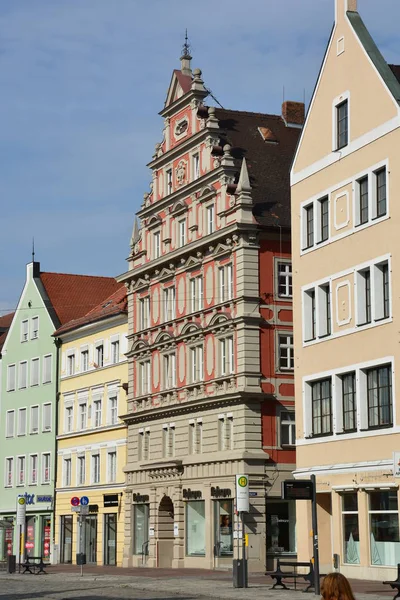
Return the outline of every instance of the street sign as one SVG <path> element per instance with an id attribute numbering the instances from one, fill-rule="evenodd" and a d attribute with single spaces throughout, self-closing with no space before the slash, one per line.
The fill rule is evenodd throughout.
<path id="1" fill-rule="evenodd" d="M 89 503 L 89 498 L 86 496 L 82 496 L 80 500 L 80 504 L 83 506 L 87 506 Z"/>
<path id="2" fill-rule="evenodd" d="M 76 497 L 72 497 L 70 502 L 71 502 L 72 507 L 73 506 L 78 506 L 80 502 L 79 498 L 75 496 Z"/>
<path id="3" fill-rule="evenodd" d="M 236 510 L 239 512 L 249 512 L 249 486 L 248 477 L 245 475 L 236 475 Z"/>
<path id="4" fill-rule="evenodd" d="M 71 512 L 80 513 L 81 511 L 81 506 L 71 506 Z"/>
<path id="5" fill-rule="evenodd" d="M 80 512 L 81 516 L 88 515 L 89 513 L 89 506 L 87 505 L 81 505 L 80 508 Z"/>
<path id="6" fill-rule="evenodd" d="M 286 500 L 312 500 L 313 496 L 313 482 L 310 480 L 286 480 L 282 482 L 282 498 Z"/>
<path id="7" fill-rule="evenodd" d="M 17 526 L 25 526 L 26 508 L 26 501 L 24 496 L 18 496 L 17 499 Z"/>

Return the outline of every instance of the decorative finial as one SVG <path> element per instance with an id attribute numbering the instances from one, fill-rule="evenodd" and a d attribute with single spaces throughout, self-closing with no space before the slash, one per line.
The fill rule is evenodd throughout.
<path id="1" fill-rule="evenodd" d="M 180 58 L 181 62 L 181 72 L 185 75 L 192 76 L 190 64 L 192 58 L 190 54 L 190 45 L 188 41 L 187 29 L 186 28 L 185 38 L 185 42 L 182 49 L 182 54 Z"/>
<path id="2" fill-rule="evenodd" d="M 35 251 L 34 240 L 34 236 L 32 239 L 32 262 L 34 262 L 35 256 Z"/>
<path id="3" fill-rule="evenodd" d="M 187 28 L 186 27 L 185 34 L 185 44 L 184 42 L 182 53 L 182 57 L 180 58 L 186 57 L 191 58 L 189 49 L 190 47 L 188 40 Z"/>

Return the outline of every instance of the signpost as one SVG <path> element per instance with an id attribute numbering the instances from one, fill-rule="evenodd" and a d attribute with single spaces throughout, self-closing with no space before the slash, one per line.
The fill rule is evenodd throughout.
<path id="1" fill-rule="evenodd" d="M 20 495 L 17 498 L 17 510 L 16 521 L 18 529 L 19 541 L 19 547 L 18 551 L 19 557 L 19 565 L 24 562 L 24 539 L 25 535 L 26 513 L 26 500 L 24 496 Z"/>
<path id="2" fill-rule="evenodd" d="M 316 480 L 315 475 L 311 475 L 310 480 L 286 480 L 282 482 L 282 498 L 288 500 L 296 500 L 294 501 L 309 500 L 312 502 L 312 525 L 313 547 L 314 586 L 315 595 L 320 596 L 319 554 L 318 535 L 317 508 L 316 493 Z"/>
<path id="3" fill-rule="evenodd" d="M 83 575 L 83 570 L 84 558 L 83 545 L 82 526 L 86 516 L 89 514 L 89 499 L 87 496 L 83 496 L 80 498 L 75 496 L 71 498 L 71 512 L 75 512 L 78 514 L 79 534 L 79 553 L 77 553 L 77 563 L 78 561 L 78 556 L 81 569 L 81 578 Z"/>
<path id="4" fill-rule="evenodd" d="M 236 475 L 236 509 L 240 516 L 242 529 L 240 538 L 242 539 L 242 585 L 237 585 L 237 587 L 248 587 L 246 552 L 246 543 L 244 519 L 244 513 L 249 513 L 249 486 L 248 475 Z"/>

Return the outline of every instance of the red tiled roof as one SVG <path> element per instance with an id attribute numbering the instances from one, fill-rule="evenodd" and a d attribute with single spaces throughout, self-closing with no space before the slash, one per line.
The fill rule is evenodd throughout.
<path id="1" fill-rule="evenodd" d="M 176 69 L 175 68 L 174 73 L 185 95 L 188 91 L 190 91 L 192 83 L 192 77 L 188 75 L 183 74 L 180 70 Z"/>
<path id="2" fill-rule="evenodd" d="M 40 278 L 52 306 L 61 325 L 62 325 L 74 319 L 78 319 L 86 314 L 119 289 L 121 284 L 111 277 L 107 277 L 41 272 Z"/>
<path id="3" fill-rule="evenodd" d="M 81 326 L 98 321 L 123 313 L 127 313 L 127 298 L 126 289 L 124 284 L 119 284 L 120 286 L 118 290 L 105 299 L 97 306 L 90 311 L 85 315 L 77 319 L 72 320 L 64 324 L 56 331 L 54 335 L 58 335 L 75 329 Z"/>
<path id="4" fill-rule="evenodd" d="M 0 317 L 0 350 L 1 352 L 3 346 L 6 339 L 7 334 L 12 322 L 15 313 L 10 313 L 8 314 Z"/>

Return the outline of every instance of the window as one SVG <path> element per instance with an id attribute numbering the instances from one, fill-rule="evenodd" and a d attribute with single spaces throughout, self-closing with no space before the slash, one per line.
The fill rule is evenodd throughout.
<path id="1" fill-rule="evenodd" d="M 7 438 L 12 437 L 14 437 L 15 433 L 15 411 L 13 410 L 9 410 L 6 414 L 6 436 Z"/>
<path id="2" fill-rule="evenodd" d="M 97 368 L 100 368 L 104 366 L 104 346 L 101 342 L 101 344 L 97 344 L 95 348 L 95 365 L 93 365 Z"/>
<path id="3" fill-rule="evenodd" d="M 272 555 L 280 555 L 283 553 L 296 553 L 296 538 L 295 534 L 296 522 L 296 512 L 295 501 L 284 501 L 267 498 L 266 501 L 266 548 L 268 553 Z"/>
<path id="4" fill-rule="evenodd" d="M 63 462 L 63 472 L 64 486 L 70 486 L 71 484 L 71 458 L 65 458 Z"/>
<path id="5" fill-rule="evenodd" d="M 371 561 L 372 565 L 396 566 L 400 550 L 399 525 L 397 489 L 387 490 L 373 491 L 369 492 L 370 541 Z"/>
<path id="6" fill-rule="evenodd" d="M 46 355 L 48 356 L 44 356 L 43 369 L 43 383 L 50 383 L 52 379 L 52 355 Z"/>
<path id="7" fill-rule="evenodd" d="M 381 217 L 386 215 L 387 209 L 386 183 L 386 167 L 384 167 L 375 172 L 376 190 L 376 217 Z"/>
<path id="8" fill-rule="evenodd" d="M 203 425 L 201 417 L 196 420 L 192 419 L 189 423 L 189 454 L 197 454 L 202 452 L 202 427 Z"/>
<path id="9" fill-rule="evenodd" d="M 117 482 L 116 481 L 117 455 L 116 451 L 110 451 L 107 455 L 107 459 L 108 463 L 107 467 L 108 473 L 108 482 L 111 483 Z"/>
<path id="10" fill-rule="evenodd" d="M 67 375 L 69 376 L 74 374 L 75 372 L 75 354 L 70 354 L 68 355 L 67 356 Z"/>
<path id="11" fill-rule="evenodd" d="M 316 339 L 316 317 L 315 294 L 315 290 L 313 289 L 305 292 L 304 297 L 304 335 L 305 341 L 310 341 Z"/>
<path id="12" fill-rule="evenodd" d="M 73 406 L 66 406 L 65 409 L 65 433 L 67 433 L 72 432 L 73 428 Z"/>
<path id="13" fill-rule="evenodd" d="M 27 370 L 28 372 L 27 365 L 27 361 L 23 361 L 19 363 L 19 389 L 25 389 L 27 386 Z"/>
<path id="14" fill-rule="evenodd" d="M 390 317 L 391 315 L 389 266 L 388 261 L 384 261 L 358 271 L 356 275 L 357 297 L 357 325 L 361 326 Z"/>
<path id="15" fill-rule="evenodd" d="M 17 459 L 17 485 L 20 486 L 25 485 L 25 479 L 26 461 L 26 457 L 24 456 L 18 456 Z"/>
<path id="16" fill-rule="evenodd" d="M 161 254 L 160 239 L 161 235 L 160 232 L 155 232 L 153 235 L 153 253 L 154 259 L 155 259 L 159 258 Z"/>
<path id="17" fill-rule="evenodd" d="M 100 481 L 100 454 L 93 454 L 91 458 L 92 458 L 92 482 L 93 484 L 101 482 Z"/>
<path id="18" fill-rule="evenodd" d="M 119 361 L 119 340 L 117 339 L 118 340 L 113 340 L 111 343 L 111 359 L 113 364 L 117 364 Z"/>
<path id="19" fill-rule="evenodd" d="M 195 180 L 199 178 L 200 176 L 200 157 L 198 153 L 197 153 L 193 155 L 193 179 Z"/>
<path id="20" fill-rule="evenodd" d="M 168 390 L 169 389 L 176 387 L 176 358 L 175 354 L 168 354 L 164 356 L 164 389 Z"/>
<path id="21" fill-rule="evenodd" d="M 206 216 L 207 220 L 206 227 L 207 234 L 212 234 L 215 230 L 215 210 L 214 205 L 212 205 L 206 208 Z"/>
<path id="22" fill-rule="evenodd" d="M 234 373 L 235 366 L 234 355 L 234 346 L 233 337 L 230 337 L 220 340 L 220 347 L 221 375 L 225 375 Z"/>
<path id="23" fill-rule="evenodd" d="M 186 533 L 186 556 L 206 556 L 206 529 L 205 506 L 205 500 L 197 500 L 195 501 L 189 501 L 185 502 L 185 515 L 186 525 L 185 529 Z"/>
<path id="24" fill-rule="evenodd" d="M 203 347 L 204 346 L 198 346 L 190 349 L 190 356 L 191 378 L 191 382 L 194 383 L 203 381 L 204 373 Z"/>
<path id="25" fill-rule="evenodd" d="M 220 556 L 233 556 L 233 500 L 218 500 L 214 502 L 215 538 L 215 543 L 219 549 Z"/>
<path id="26" fill-rule="evenodd" d="M 359 224 L 363 224 L 368 222 L 369 216 L 369 202 L 368 181 L 368 177 L 366 176 L 357 181 L 358 186 L 359 202 Z"/>
<path id="27" fill-rule="evenodd" d="M 174 319 L 176 315 L 175 306 L 175 289 L 174 285 L 164 289 L 164 321 L 170 321 Z"/>
<path id="28" fill-rule="evenodd" d="M 146 360 L 146 361 L 139 363 L 139 395 L 147 394 L 151 392 L 151 371 L 150 364 L 151 366 L 150 360 Z"/>
<path id="29" fill-rule="evenodd" d="M 329 236 L 329 200 L 327 197 L 320 200 L 319 199 L 320 221 L 320 241 L 322 242 L 327 240 Z"/>
<path id="30" fill-rule="evenodd" d="M 93 401 L 94 419 L 94 427 L 101 427 L 102 423 L 102 401 L 101 399 L 97 399 Z"/>
<path id="31" fill-rule="evenodd" d="M 82 455 L 77 457 L 77 481 L 78 485 L 84 485 L 86 480 L 86 464 L 85 455 Z"/>
<path id="32" fill-rule="evenodd" d="M 23 320 L 21 323 L 21 342 L 25 342 L 28 341 L 29 331 L 29 324 L 28 320 Z"/>
<path id="33" fill-rule="evenodd" d="M 191 308 L 192 312 L 199 311 L 203 309 L 203 276 L 198 276 L 190 279 L 191 299 Z"/>
<path id="34" fill-rule="evenodd" d="M 290 262 L 277 262 L 277 270 L 278 276 L 277 280 L 278 296 L 282 298 L 292 298 L 292 266 Z"/>
<path id="35" fill-rule="evenodd" d="M 133 504 L 134 524 L 134 554 L 142 554 L 148 542 L 149 522 L 149 504 Z"/>
<path id="36" fill-rule="evenodd" d="M 86 349 L 81 351 L 81 371 L 84 372 L 88 371 L 89 367 L 89 353 L 88 349 Z"/>
<path id="37" fill-rule="evenodd" d="M 51 403 L 45 403 L 47 404 L 43 404 L 43 408 L 42 417 L 43 421 L 42 426 L 44 432 L 49 431 L 51 431 L 52 425 L 52 407 Z"/>
<path id="38" fill-rule="evenodd" d="M 114 425 L 118 423 L 118 405 L 117 396 L 110 396 L 108 400 L 109 422 L 109 424 Z"/>
<path id="39" fill-rule="evenodd" d="M 38 455 L 36 454 L 32 454 L 34 455 L 30 455 L 30 483 L 35 486 L 38 482 Z"/>
<path id="40" fill-rule="evenodd" d="M 295 423 L 295 415 L 294 411 L 282 411 L 280 414 L 280 440 L 281 446 L 294 446 L 296 438 Z"/>
<path id="41" fill-rule="evenodd" d="M 332 408 L 331 385 L 331 379 L 329 378 L 312 383 L 312 412 L 313 436 L 328 435 L 332 433 Z"/>
<path id="42" fill-rule="evenodd" d="M 293 334 L 278 335 L 279 343 L 279 370 L 294 370 L 294 355 Z"/>
<path id="43" fill-rule="evenodd" d="M 140 328 L 141 330 L 149 328 L 150 323 L 150 297 L 148 296 L 139 300 L 139 310 Z"/>
<path id="44" fill-rule="evenodd" d="M 173 190 L 172 170 L 173 169 L 168 169 L 166 172 L 167 191 L 167 195 L 172 194 Z"/>
<path id="45" fill-rule="evenodd" d="M 318 286 L 319 302 L 319 310 L 318 337 L 322 337 L 327 336 L 331 334 L 331 312 L 330 289 L 330 283 Z"/>
<path id="46" fill-rule="evenodd" d="M 14 364 L 10 364 L 12 365 L 8 365 L 7 374 L 7 391 L 15 391 L 16 381 L 16 365 Z"/>
<path id="47" fill-rule="evenodd" d="M 43 453 L 42 456 L 42 484 L 46 484 L 50 483 L 51 474 L 50 453 Z"/>
<path id="48" fill-rule="evenodd" d="M 30 416 L 30 434 L 34 434 L 38 433 L 39 429 L 39 406 L 33 406 L 31 407 Z"/>
<path id="49" fill-rule="evenodd" d="M 225 414 L 227 415 L 221 414 L 218 418 L 218 449 L 222 451 L 227 450 L 232 450 L 234 446 L 233 445 L 233 417 L 232 413 Z"/>
<path id="50" fill-rule="evenodd" d="M 348 432 L 355 431 L 357 428 L 357 414 L 356 391 L 356 378 L 354 372 L 342 376 L 341 380 L 342 382 L 342 394 L 343 416 L 343 431 Z"/>
<path id="51" fill-rule="evenodd" d="M 186 245 L 186 221 L 187 220 L 183 219 L 178 221 L 178 247 L 182 247 Z"/>
<path id="52" fill-rule="evenodd" d="M 13 486 L 14 472 L 14 460 L 11 456 L 10 458 L 6 458 L 5 477 L 5 487 L 11 487 Z"/>
<path id="53" fill-rule="evenodd" d="M 31 361 L 30 386 L 35 386 L 39 385 L 39 358 L 36 358 L 31 360 Z"/>
<path id="54" fill-rule="evenodd" d="M 375 312 L 374 316 L 376 320 L 387 318 L 390 316 L 390 300 L 389 277 L 389 272 L 388 261 L 375 265 L 374 270 L 375 301 Z"/>
<path id="55" fill-rule="evenodd" d="M 38 338 L 39 328 L 39 317 L 33 317 L 31 320 L 31 339 L 35 339 Z"/>
<path id="56" fill-rule="evenodd" d="M 393 425 L 392 408 L 392 397 L 391 368 L 390 364 L 376 368 L 366 370 L 367 378 L 368 417 L 368 428 L 375 428 Z"/>
<path id="57" fill-rule="evenodd" d="M 336 149 L 340 149 L 344 147 L 348 144 L 348 99 L 336 106 L 337 137 Z"/>
<path id="58" fill-rule="evenodd" d="M 163 425 L 163 457 L 171 457 L 175 455 L 175 425 L 176 424 L 172 423 L 168 425 Z"/>
<path id="59" fill-rule="evenodd" d="M 358 496 L 357 492 L 345 492 L 342 497 L 342 508 L 343 530 L 343 543 L 344 563 L 349 564 L 360 564 L 359 537 L 358 510 Z"/>
<path id="60" fill-rule="evenodd" d="M 149 459 L 150 439 L 150 429 L 148 428 L 145 430 L 141 428 L 138 432 L 138 461 L 144 460 L 145 461 Z"/>
<path id="61" fill-rule="evenodd" d="M 219 274 L 220 296 L 220 302 L 224 302 L 233 298 L 233 267 L 231 263 L 220 268 L 219 269 Z"/>
<path id="62" fill-rule="evenodd" d="M 26 435 L 27 429 L 27 409 L 25 408 L 20 408 L 18 411 L 18 435 L 21 436 Z"/>
<path id="63" fill-rule="evenodd" d="M 314 209 L 313 204 L 311 204 L 305 208 L 305 224 L 306 228 L 305 235 L 305 249 L 312 247 L 314 244 Z"/>
<path id="64" fill-rule="evenodd" d="M 87 423 L 87 403 L 82 401 L 79 405 L 79 426 L 80 430 L 82 430 L 86 429 Z"/>

